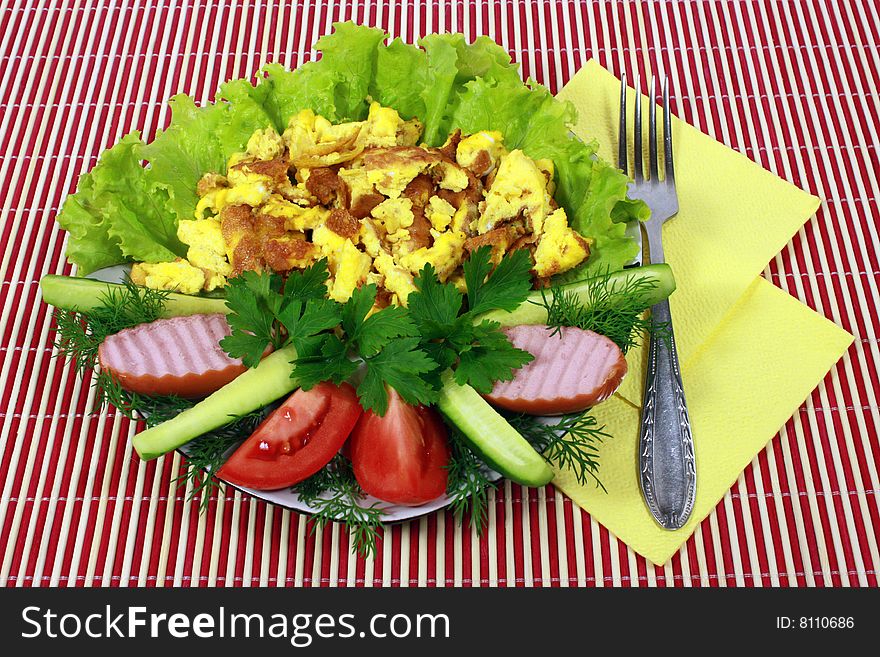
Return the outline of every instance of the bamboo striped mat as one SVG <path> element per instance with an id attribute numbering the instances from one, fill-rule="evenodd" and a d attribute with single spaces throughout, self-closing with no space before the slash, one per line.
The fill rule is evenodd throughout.
<path id="1" fill-rule="evenodd" d="M 0 155 L 2 259 L 0 266 L 0 556 L 0 585 L 121 586 L 612 586 L 876 586 L 880 520 L 878 466 L 878 334 L 878 263 L 880 18 L 874 2 L 803 0 L 611 0 L 443 2 L 360 2 L 229 0 L 0 0 Z M 352 557 L 344 530 L 336 525 L 310 535 L 303 518 L 236 493 L 213 500 L 203 515 L 174 481 L 181 470 L 179 455 L 141 464 L 129 446 L 137 426 L 112 412 L 93 415 L 91 394 L 51 352 L 50 317 L 35 284 L 45 273 L 66 273 L 63 236 L 52 221 L 63 199 L 103 149 L 134 128 L 150 135 L 170 119 L 164 100 L 180 91 L 206 101 L 224 79 L 253 75 L 268 60 L 296 66 L 315 56 L 310 46 L 338 19 L 377 25 L 409 41 L 432 31 L 462 31 L 471 38 L 488 33 L 522 63 L 523 72 L 557 91 L 589 57 L 616 73 L 657 72 L 675 79 L 681 117 L 786 179 L 826 199 L 818 213 L 766 269 L 765 277 L 856 335 L 855 344 L 673 559 L 662 569 L 645 562 L 552 488 L 529 490 L 506 482 L 490 499 L 490 524 L 482 537 L 460 527 L 449 514 L 439 513 L 387 530 L 374 559 Z"/>

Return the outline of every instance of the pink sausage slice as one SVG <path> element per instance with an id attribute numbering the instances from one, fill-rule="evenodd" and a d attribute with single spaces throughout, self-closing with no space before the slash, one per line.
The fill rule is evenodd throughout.
<path id="1" fill-rule="evenodd" d="M 593 332 L 573 327 L 563 327 L 555 335 L 545 326 L 523 325 L 503 329 L 513 345 L 532 354 L 536 359 L 517 370 L 512 381 L 497 381 L 486 400 L 504 409 L 538 415 L 554 415 L 582 411 L 608 398 L 618 387 L 627 371 L 627 363 L 619 347 L 607 337 Z"/>
<path id="2" fill-rule="evenodd" d="M 161 319 L 121 331 L 106 338 L 99 348 L 98 355 L 101 368 L 113 375 L 126 390 L 147 395 L 174 395 L 186 398 L 203 397 L 217 390 L 246 370 L 240 359 L 232 359 L 220 348 L 219 341 L 232 332 L 223 314 L 198 314 L 189 316 Z"/>

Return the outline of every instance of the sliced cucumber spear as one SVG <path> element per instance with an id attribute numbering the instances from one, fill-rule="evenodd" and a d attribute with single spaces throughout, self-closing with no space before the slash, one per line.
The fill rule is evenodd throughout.
<path id="1" fill-rule="evenodd" d="M 457 385 L 450 369 L 441 376 L 442 388 L 437 406 L 462 432 L 472 447 L 488 465 L 509 479 L 527 486 L 538 487 L 549 483 L 553 477 L 553 472 L 542 456 L 470 385 Z"/>
<path id="2" fill-rule="evenodd" d="M 257 410 L 291 392 L 297 386 L 291 377 L 292 367 L 291 363 L 296 357 L 296 350 L 291 346 L 287 346 L 265 357 L 256 368 L 248 370 L 205 399 L 171 419 L 137 434 L 133 439 L 133 446 L 142 459 L 149 460 L 182 446 L 196 437 L 232 422 L 235 418 Z"/>
<path id="3" fill-rule="evenodd" d="M 668 264 L 653 264 L 611 273 L 608 277 L 608 284 L 611 290 L 620 289 L 623 285 L 637 280 L 655 283 L 647 292 L 646 290 L 645 301 L 646 305 L 651 306 L 669 297 L 677 286 L 672 271 Z M 532 292 L 527 300 L 512 312 L 494 311 L 481 315 L 478 320 L 490 320 L 499 322 L 503 326 L 546 324 L 547 312 L 543 304 L 542 292 Z M 572 283 L 561 287 L 561 289 L 577 294 L 582 303 L 588 304 L 590 289 L 599 278 L 592 278 Z"/>
<path id="4" fill-rule="evenodd" d="M 41 279 L 40 284 L 43 300 L 49 304 L 65 310 L 75 310 L 86 313 L 102 305 L 106 296 L 115 290 L 124 290 L 124 285 L 83 278 L 54 275 L 46 275 Z M 196 314 L 222 313 L 226 315 L 229 311 L 224 299 L 193 296 L 170 292 L 165 302 L 161 317 L 186 316 Z"/>

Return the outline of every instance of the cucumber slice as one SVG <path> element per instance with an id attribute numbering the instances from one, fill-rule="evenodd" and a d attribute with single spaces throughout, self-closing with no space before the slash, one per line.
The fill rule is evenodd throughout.
<path id="1" fill-rule="evenodd" d="M 229 423 L 237 417 L 255 411 L 289 393 L 297 387 L 295 380 L 291 377 L 292 367 L 290 362 L 296 358 L 296 351 L 291 345 L 277 351 L 264 358 L 257 367 L 248 370 L 205 399 L 171 419 L 137 434 L 133 439 L 133 446 L 143 460 L 150 460 L 179 447 L 200 435 Z"/>
<path id="2" fill-rule="evenodd" d="M 66 276 L 46 275 L 41 279 L 40 284 L 43 300 L 47 303 L 66 310 L 75 310 L 86 313 L 103 304 L 103 298 L 112 291 L 124 289 L 123 285 L 90 279 Z M 222 313 L 227 315 L 229 311 L 224 299 L 203 297 L 173 293 L 168 294 L 161 317 L 186 316 L 196 314 Z"/>
<path id="3" fill-rule="evenodd" d="M 437 405 L 444 415 L 460 429 L 472 447 L 488 465 L 506 477 L 518 483 L 533 487 L 543 486 L 552 480 L 553 473 L 546 461 L 480 394 L 469 385 L 460 386 L 454 381 L 451 369 L 442 374 L 442 388 Z"/>
<path id="4" fill-rule="evenodd" d="M 670 265 L 663 263 L 622 270 L 611 274 L 608 279 L 612 289 L 632 280 L 652 281 L 656 283 L 646 296 L 647 305 L 653 305 L 669 297 L 677 286 Z M 531 293 L 529 298 L 514 311 L 508 312 L 501 310 L 491 311 L 480 316 L 477 321 L 488 320 L 497 321 L 503 326 L 526 325 L 538 325 L 545 324 L 547 320 L 547 312 L 543 305 L 543 294 L 539 291 Z M 560 288 L 579 295 L 581 302 L 588 303 L 588 296 L 591 285 L 598 278 L 592 278 L 568 284 Z"/>

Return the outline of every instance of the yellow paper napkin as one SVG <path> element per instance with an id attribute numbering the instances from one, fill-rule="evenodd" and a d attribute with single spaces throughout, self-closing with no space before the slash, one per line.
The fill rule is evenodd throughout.
<path id="1" fill-rule="evenodd" d="M 596 408 L 596 415 L 614 437 L 602 447 L 600 476 L 608 491 L 578 484 L 566 470 L 558 472 L 554 483 L 631 548 L 659 566 L 672 556 L 723 496 L 749 462 L 764 447 L 850 345 L 852 336 L 759 276 L 766 265 L 816 209 L 818 200 L 677 119 L 672 119 L 680 213 L 664 226 L 664 249 L 679 286 L 670 301 L 695 440 L 699 488 L 692 518 L 683 529 L 671 532 L 657 526 L 643 502 L 636 472 L 639 411 L 643 373 L 640 350 L 629 356 L 630 371 L 618 395 Z M 580 120 L 574 131 L 585 138 L 597 138 L 603 146 L 599 154 L 612 161 L 617 135 L 619 80 L 593 61 L 587 63 L 558 95 L 578 106 Z"/>
<path id="2" fill-rule="evenodd" d="M 558 471 L 554 483 L 597 520 L 637 552 L 659 566 L 669 559 L 715 506 L 744 469 L 775 434 L 852 342 L 850 335 L 762 278 L 757 278 L 725 320 L 682 370 L 694 436 L 698 478 L 698 491 L 694 511 L 687 525 L 679 531 L 667 531 L 657 526 L 643 502 L 636 473 L 639 409 L 616 396 L 596 409 L 596 415 L 614 438 L 602 445 L 600 475 L 608 494 L 593 486 L 580 486 L 568 471 Z"/>
<path id="3" fill-rule="evenodd" d="M 680 120 L 673 119 L 672 130 L 674 147 L 676 182 L 680 209 L 678 215 L 663 227 L 664 253 L 680 284 L 670 301 L 680 359 L 685 363 L 755 279 L 818 207 L 819 199 L 804 192 Z M 620 81 L 596 62 L 590 59 L 557 96 L 576 104 L 580 119 L 574 131 L 585 139 L 596 138 L 600 144 L 600 156 L 611 162 L 616 161 Z M 633 350 L 627 358 L 631 371 L 618 392 L 630 401 L 640 403 L 644 378 L 642 350 Z M 628 104 L 631 127 L 636 93 L 630 90 Z M 647 123 L 648 100 L 643 96 L 643 116 Z"/>

